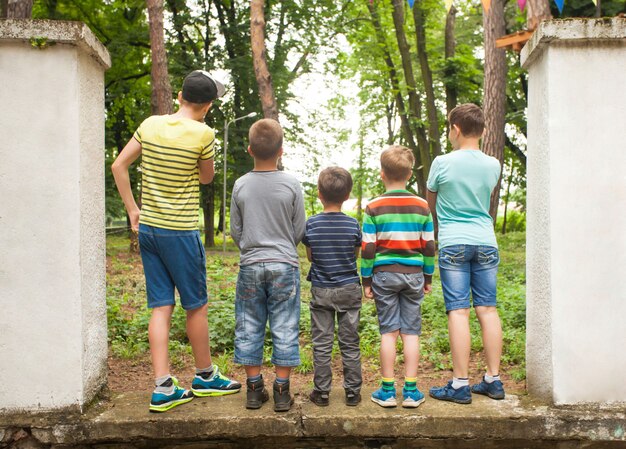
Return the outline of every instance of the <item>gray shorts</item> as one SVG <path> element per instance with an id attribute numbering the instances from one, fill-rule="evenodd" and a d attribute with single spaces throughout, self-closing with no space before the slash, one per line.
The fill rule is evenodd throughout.
<path id="1" fill-rule="evenodd" d="M 408 274 L 389 272 L 375 272 L 372 279 L 372 289 L 375 301 L 381 334 L 394 332 L 399 330 L 402 334 L 421 335 L 421 306 L 424 296 L 424 278 L 423 273 L 412 273 Z"/>

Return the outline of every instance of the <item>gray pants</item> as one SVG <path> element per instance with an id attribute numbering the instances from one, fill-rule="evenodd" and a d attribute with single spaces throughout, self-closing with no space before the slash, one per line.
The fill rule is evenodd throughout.
<path id="1" fill-rule="evenodd" d="M 362 383 L 360 341 L 358 331 L 362 294 L 361 286 L 357 283 L 339 287 L 329 288 L 311 287 L 312 298 L 310 303 L 312 336 L 314 360 L 314 389 L 321 392 L 330 392 L 332 379 L 331 363 L 336 313 L 338 326 L 338 340 L 343 362 L 344 388 L 359 393 Z"/>

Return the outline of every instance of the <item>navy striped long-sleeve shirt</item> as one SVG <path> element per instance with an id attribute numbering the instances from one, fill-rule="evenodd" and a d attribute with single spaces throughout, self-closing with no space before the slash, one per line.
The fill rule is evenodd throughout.
<path id="1" fill-rule="evenodd" d="M 314 287 L 337 287 L 360 282 L 357 266 L 355 251 L 361 244 L 361 231 L 357 220 L 340 212 L 329 212 L 316 215 L 309 218 L 306 223 L 305 232 L 303 243 L 311 249 L 312 260 L 311 268 L 307 277 Z"/>

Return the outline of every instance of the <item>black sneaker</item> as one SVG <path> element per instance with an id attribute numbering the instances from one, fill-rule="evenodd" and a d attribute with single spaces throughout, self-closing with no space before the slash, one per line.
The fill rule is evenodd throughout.
<path id="1" fill-rule="evenodd" d="M 260 409 L 263 403 L 269 401 L 269 393 L 265 388 L 262 376 L 261 379 L 255 382 L 246 381 L 247 388 L 247 392 L 246 409 Z"/>
<path id="2" fill-rule="evenodd" d="M 345 393 L 346 397 L 345 401 L 347 406 L 354 406 L 358 405 L 361 401 L 361 396 L 359 392 L 355 392 L 350 390 L 346 390 Z"/>
<path id="3" fill-rule="evenodd" d="M 310 401 L 318 406 L 328 406 L 329 404 L 329 393 L 327 392 L 322 392 L 317 390 L 313 390 L 310 394 L 309 397 Z"/>
<path id="4" fill-rule="evenodd" d="M 294 402 L 293 398 L 290 394 L 290 385 L 289 381 L 285 383 L 280 383 L 274 382 L 273 387 L 274 411 L 278 412 L 282 412 L 289 411 Z"/>

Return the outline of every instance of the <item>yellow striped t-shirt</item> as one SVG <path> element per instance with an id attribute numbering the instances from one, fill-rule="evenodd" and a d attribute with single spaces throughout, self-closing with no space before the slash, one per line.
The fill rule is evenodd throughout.
<path id="1" fill-rule="evenodd" d="M 198 159 L 208 160 L 214 157 L 215 132 L 205 124 L 191 119 L 175 117 L 170 115 L 148 117 L 133 135 L 142 145 L 142 160 L 141 164 L 142 180 L 142 200 L 140 223 L 156 227 L 177 230 L 198 230 L 199 200 L 199 186 Z"/>

